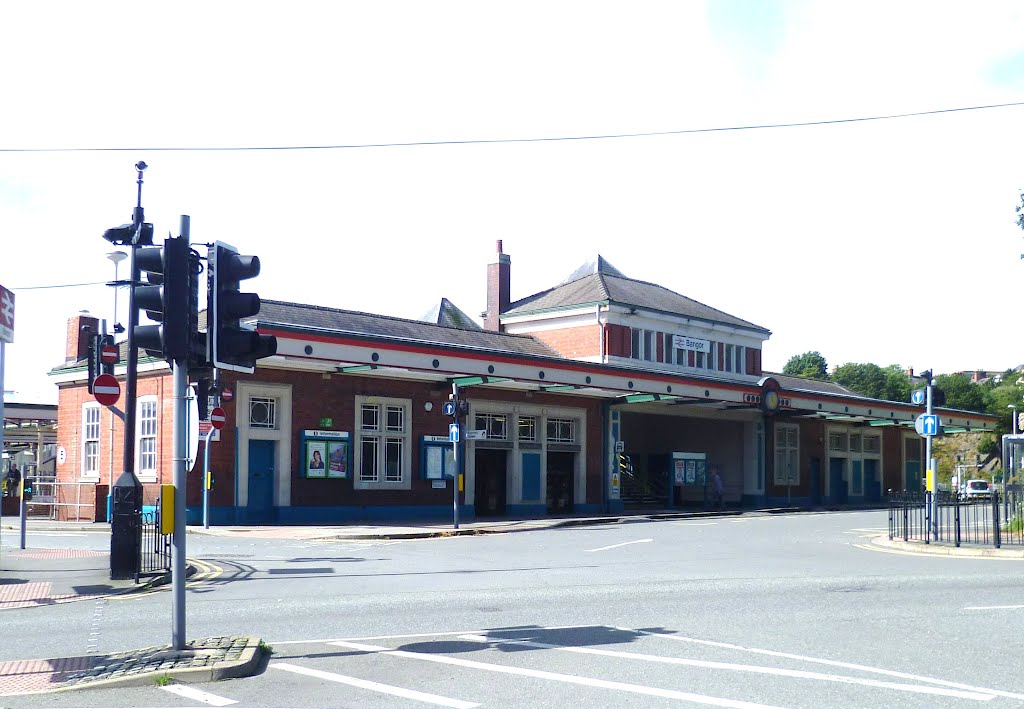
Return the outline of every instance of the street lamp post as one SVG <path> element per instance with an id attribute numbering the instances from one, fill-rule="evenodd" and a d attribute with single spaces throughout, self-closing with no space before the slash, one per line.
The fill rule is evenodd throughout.
<path id="1" fill-rule="evenodd" d="M 118 307 L 118 290 L 120 286 L 119 277 L 119 264 L 128 258 L 128 254 L 121 251 L 111 251 L 105 255 L 114 264 L 115 272 L 115 278 L 112 285 L 114 289 L 113 324 L 112 328 L 116 334 L 118 327 L 117 313 Z M 107 510 L 106 519 L 110 523 L 112 502 L 114 457 L 114 414 L 111 409 L 110 413 L 109 436 L 109 460 L 108 481 Z M 104 334 L 108 334 L 105 327 Z"/>

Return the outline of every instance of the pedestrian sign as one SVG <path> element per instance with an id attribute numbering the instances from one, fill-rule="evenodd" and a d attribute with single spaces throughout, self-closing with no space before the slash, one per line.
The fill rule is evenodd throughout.
<path id="1" fill-rule="evenodd" d="M 939 419 L 938 415 L 930 414 L 922 414 L 915 420 L 915 429 L 919 435 L 927 437 L 932 436 L 939 435 Z"/>
<path id="2" fill-rule="evenodd" d="M 459 424 L 455 423 L 451 423 L 449 426 L 449 440 L 453 443 L 457 443 L 459 440 Z"/>

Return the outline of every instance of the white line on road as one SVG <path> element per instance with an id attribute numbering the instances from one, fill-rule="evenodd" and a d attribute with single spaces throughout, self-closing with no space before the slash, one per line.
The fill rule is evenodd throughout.
<path id="1" fill-rule="evenodd" d="M 964 610 L 993 610 L 1016 609 L 1024 609 L 1024 605 L 996 605 L 992 606 L 977 606 L 965 607 Z"/>
<path id="2" fill-rule="evenodd" d="M 472 709 L 479 706 L 479 704 L 379 683 L 329 672 L 304 667 L 287 663 L 272 662 L 269 666 L 274 668 L 353 686 L 404 698 L 456 709 Z"/>
<path id="3" fill-rule="evenodd" d="M 685 522 L 674 522 L 673 525 L 680 526 L 713 526 L 719 524 L 716 522 L 705 522 L 701 523 Z"/>
<path id="4" fill-rule="evenodd" d="M 775 706 L 658 688 L 540 670 L 494 664 L 433 654 L 388 649 L 383 647 L 338 641 L 330 644 L 368 652 L 377 652 L 388 655 L 501 673 L 549 680 L 572 684 L 613 690 L 649 696 L 653 696 L 733 709 L 781 709 Z"/>
<path id="5" fill-rule="evenodd" d="M 449 631 L 422 633 L 368 636 L 341 638 L 297 640 L 275 641 L 268 643 L 272 646 L 281 645 L 306 644 L 327 644 L 346 641 L 351 642 L 432 637 L 443 637 L 476 634 L 488 631 L 478 628 L 471 630 Z M 590 625 L 566 625 L 564 626 L 548 626 L 537 630 L 568 630 L 594 627 Z"/>
<path id="6" fill-rule="evenodd" d="M 586 550 L 588 552 L 596 552 L 601 551 L 608 550 L 633 544 L 644 543 L 648 543 L 653 541 L 653 539 L 643 539 L 641 540 L 637 540 L 624 542 L 607 546 L 594 549 Z"/>
<path id="7" fill-rule="evenodd" d="M 627 628 L 617 627 L 618 630 L 678 641 L 715 647 L 832 666 L 884 675 L 897 678 L 922 682 L 953 688 L 1024 700 L 1024 694 L 1016 693 L 971 685 L 935 678 L 879 668 L 853 663 L 806 656 L 796 654 L 749 647 L 676 635 Z"/>
<path id="8" fill-rule="evenodd" d="M 847 684 L 856 684 L 873 687 L 908 692 L 986 701 L 996 698 L 994 694 L 940 688 L 932 686 L 914 685 L 859 678 L 849 676 L 761 666 L 673 657 L 618 651 L 589 647 L 564 646 L 530 641 L 467 635 L 459 639 L 488 643 L 496 645 L 509 644 L 540 649 L 560 650 L 575 653 L 687 666 L 700 667 L 719 670 L 727 670 L 833 682 Z"/>
<path id="9" fill-rule="evenodd" d="M 228 699 L 184 685 L 178 684 L 169 684 L 160 688 L 175 695 L 214 706 L 222 707 L 237 703 L 237 700 Z"/>

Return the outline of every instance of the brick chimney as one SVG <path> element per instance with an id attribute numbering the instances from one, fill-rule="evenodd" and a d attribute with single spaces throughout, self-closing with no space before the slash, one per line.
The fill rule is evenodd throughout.
<path id="1" fill-rule="evenodd" d="M 66 363 L 74 362 L 88 357 L 90 336 L 99 332 L 99 319 L 83 312 L 69 318 L 67 326 L 66 351 Z"/>
<path id="2" fill-rule="evenodd" d="M 502 252 L 502 240 L 497 240 L 497 262 L 487 265 L 487 308 L 484 314 L 484 328 L 488 330 L 499 331 L 503 330 L 500 324 L 500 314 L 509 308 L 510 300 L 510 257 Z"/>

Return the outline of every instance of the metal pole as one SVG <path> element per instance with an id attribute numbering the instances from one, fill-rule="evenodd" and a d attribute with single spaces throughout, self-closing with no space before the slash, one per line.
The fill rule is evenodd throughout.
<path id="1" fill-rule="evenodd" d="M 209 529 L 209 487 L 207 483 L 207 477 L 209 473 L 210 443 L 212 435 L 215 429 L 211 426 L 206 435 L 204 445 L 204 463 L 202 471 L 203 507 L 203 519 L 204 529 Z"/>
<path id="2" fill-rule="evenodd" d="M 929 479 L 932 488 L 930 492 L 931 498 L 930 502 L 931 534 L 933 540 L 938 541 L 938 518 L 937 475 L 935 468 L 935 462 L 932 458 L 932 435 L 926 435 L 926 460 L 927 470 L 931 472 Z M 933 388 L 932 383 L 933 379 L 932 372 L 929 371 L 926 393 L 926 412 L 929 417 L 933 415 Z"/>
<path id="3" fill-rule="evenodd" d="M 459 452 L 459 441 L 456 440 L 452 442 L 453 448 L 454 462 L 455 468 L 453 482 L 453 529 L 459 529 L 459 482 L 461 478 L 461 462 Z M 452 383 L 452 391 L 456 407 L 454 419 L 456 426 L 460 424 L 458 384 Z M 457 438 L 461 438 L 460 434 Z"/>
<path id="4" fill-rule="evenodd" d="M 6 343 L 0 339 L 0 469 L 0 484 L 6 475 L 9 468 L 3 468 L 4 465 L 10 465 L 3 463 L 2 454 L 4 447 L 4 430 L 5 426 L 4 409 L 4 398 L 5 400 L 4 387 L 5 349 Z M 2 508 L 2 503 L 3 485 L 0 485 L 0 508 Z M 2 511 L 0 511 L 0 530 L 2 530 Z M 2 539 L 0 539 L 0 548 L 2 548 Z M 0 537 L 2 537 L 2 531 L 0 531 Z"/>
<path id="5" fill-rule="evenodd" d="M 173 458 L 174 512 L 174 527 L 172 552 L 172 645 L 174 650 L 183 650 L 186 643 L 185 595 L 186 567 L 185 519 L 186 515 L 186 460 L 188 453 L 187 429 L 188 413 L 186 406 L 188 367 L 188 358 L 181 358 L 172 362 L 174 407 L 173 428 L 174 453 Z M 180 236 L 188 243 L 190 235 L 190 221 L 188 215 L 180 215 Z"/>

